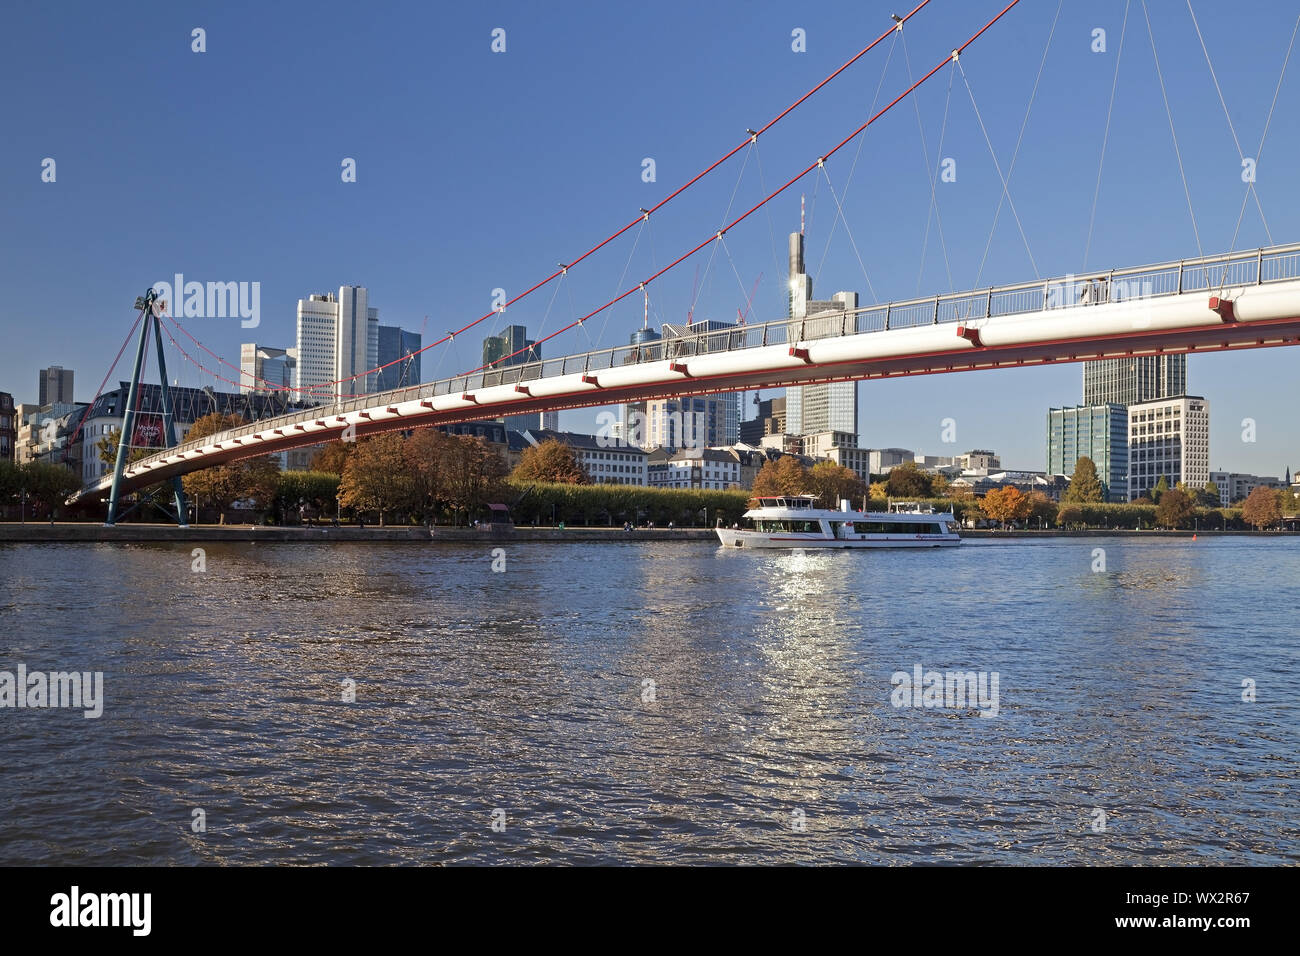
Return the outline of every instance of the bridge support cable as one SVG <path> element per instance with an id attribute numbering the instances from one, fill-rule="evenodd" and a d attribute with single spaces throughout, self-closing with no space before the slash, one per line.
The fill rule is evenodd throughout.
<path id="1" fill-rule="evenodd" d="M 1229 130 L 1243 167 L 1246 165 L 1246 157 L 1233 123 L 1215 70 L 1196 16 L 1190 0 L 1187 0 L 1187 7 L 1224 113 Z M 1247 196 L 1254 195 L 1257 208 L 1270 246 L 1274 243 L 1260 200 L 1254 189 L 1254 179 L 1247 182 Z"/>
<path id="2" fill-rule="evenodd" d="M 104 377 L 91 401 L 86 407 L 65 447 L 65 465 L 69 460 L 70 452 L 84 426 L 87 419 L 115 370 L 126 348 L 143 318 L 144 314 L 140 312 L 131 326 L 118 351 L 108 371 Z"/>
<path id="3" fill-rule="evenodd" d="M 1204 254 L 1189 187 L 1182 160 L 1174 123 L 1161 68 L 1149 16 L 1146 0 L 1140 0 L 1149 36 L 1158 81 L 1170 128 L 1177 163 L 1188 207 L 1191 223 L 1199 257 L 1203 258 Z M 1207 271 L 1206 283 L 1209 284 Z"/>
<path id="4" fill-rule="evenodd" d="M 507 301 L 502 308 L 508 308 L 553 281 L 567 274 L 567 271 L 619 238 L 725 163 L 747 146 L 754 144 L 758 137 L 769 130 L 896 31 L 898 23 L 904 23 L 928 5 L 931 0 L 922 0 L 907 14 L 896 18 L 897 22 L 773 118 L 703 170 L 674 190 L 639 216 L 548 276 Z M 294 386 L 270 386 L 272 391 L 310 392 L 317 388 L 326 388 L 363 378 L 399 362 L 409 360 L 407 356 L 375 368 L 338 380 L 305 389 Z M 495 309 L 455 331 L 448 330 L 446 335 L 410 354 L 420 354 L 445 343 L 488 320 L 499 310 Z"/>
<path id="5" fill-rule="evenodd" d="M 648 216 L 642 219 L 642 225 L 638 230 L 631 249 L 619 278 L 615 284 L 614 291 L 615 293 L 622 288 L 638 247 L 649 223 Z M 598 335 L 594 339 L 587 333 L 585 323 L 582 328 L 587 337 L 592 349 L 596 349 L 596 342 L 603 340 L 609 321 L 613 314 L 612 310 L 607 312 Z M 539 327 L 539 334 L 543 331 Z"/>
<path id="6" fill-rule="evenodd" d="M 879 301 L 858 246 L 854 237 L 848 220 L 839 197 L 836 193 L 828 173 L 823 165 L 820 170 L 827 183 L 828 190 L 836 206 L 839 221 L 843 222 L 845 231 L 862 272 L 873 301 Z"/>
<path id="7" fill-rule="evenodd" d="M 1092 238 L 1094 229 L 1100 189 L 1112 118 L 1119 73 L 1124 47 L 1131 0 L 1126 0 L 1111 89 L 1100 151 L 1098 169 L 1089 219 L 1081 270 L 1087 272 Z"/>
<path id="8" fill-rule="evenodd" d="M 1002 185 L 1003 194 L 1010 209 L 1025 247 L 1036 279 L 1041 277 L 1022 223 L 1010 194 L 1008 179 L 1003 173 L 995 151 L 983 120 L 967 76 L 960 62 L 959 55 L 954 53 L 954 61 L 967 89 L 975 115 Z"/>
<path id="9" fill-rule="evenodd" d="M 697 304 L 700 291 L 710 280 L 711 269 L 721 240 L 725 232 L 725 226 L 730 216 L 752 152 L 747 152 L 735 185 L 730 196 L 729 201 L 719 223 L 719 230 L 714 237 L 720 241 L 712 247 L 702 277 L 703 282 L 697 284 L 693 295 L 689 314 L 693 316 Z"/>
<path id="10" fill-rule="evenodd" d="M 765 207 L 765 214 L 768 226 L 774 271 L 773 275 L 778 277 L 784 274 L 777 248 L 775 237 L 775 228 L 770 207 Z M 766 180 L 761 160 L 761 155 L 755 143 L 755 157 L 759 180 L 760 190 L 762 194 L 766 195 L 768 191 Z"/>
<path id="11" fill-rule="evenodd" d="M 841 193 L 842 198 L 847 201 L 849 191 L 852 185 L 865 143 L 866 136 L 865 131 L 858 138 L 858 145 Z M 867 113 L 874 113 L 897 45 L 897 36 L 889 50 Z M 815 279 L 821 275 L 838 223 L 837 219 L 830 229 L 821 259 L 813 275 Z M 784 273 L 774 247 L 774 265 L 778 276 Z M 895 27 L 895 34 L 901 34 L 901 24 Z"/>
<path id="12" fill-rule="evenodd" d="M 959 56 L 1011 10 L 1019 4 L 1020 0 L 1011 0 L 1005 7 L 985 23 L 983 27 L 916 81 L 819 158 L 755 204 L 712 236 L 698 244 L 649 277 L 575 322 L 538 341 L 537 345 L 554 338 L 645 287 L 683 262 L 691 258 L 712 243 L 823 164 L 866 129 L 935 75 L 955 56 Z M 467 374 L 482 371 L 481 367 L 471 370 Z"/>
<path id="13" fill-rule="evenodd" d="M 932 218 L 937 220 L 938 231 L 950 292 L 954 289 L 952 272 L 937 201 L 938 162 L 932 165 L 919 106 L 919 98 L 912 97 L 918 128 L 918 139 L 921 147 L 923 166 L 930 188 L 930 198 L 919 265 L 916 291 L 919 296 L 923 277 Z M 953 81 L 955 70 L 950 68 L 942 123 L 936 158 L 942 157 L 950 106 Z M 913 75 L 905 38 L 902 45 L 909 78 Z"/>
<path id="14" fill-rule="evenodd" d="M 1270 107 L 1255 156 L 1256 169 L 1262 156 L 1262 152 L 1289 62 L 1300 26 L 1300 16 L 1298 16 L 1291 36 Z M 1234 250 L 1244 216 L 1249 195 L 1254 189 L 1254 183 L 1250 182 L 1248 191 L 1243 197 L 1242 204 L 1229 248 L 1229 254 Z M 1226 280 L 1226 271 L 1220 286 L 1220 293 Z M 1260 202 L 1256 191 L 1256 202 Z M 1261 219 L 1263 219 L 1263 214 L 1261 209 Z M 1265 222 L 1266 233 L 1268 228 Z"/>
<path id="15" fill-rule="evenodd" d="M 1059 0 L 1057 10 L 1051 25 L 1032 91 L 1029 99 L 1013 153 L 1007 169 L 1007 184 L 1012 177 L 1023 142 L 1030 116 L 1034 105 L 1063 5 L 1065 0 Z M 987 241 L 972 288 L 979 288 L 983 272 L 991 249 L 1002 208 L 1007 198 L 1006 191 L 1000 194 Z"/>

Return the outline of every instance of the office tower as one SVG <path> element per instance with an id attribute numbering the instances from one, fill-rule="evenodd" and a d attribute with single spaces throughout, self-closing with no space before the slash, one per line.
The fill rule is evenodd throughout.
<path id="1" fill-rule="evenodd" d="M 1207 400 L 1198 396 L 1179 396 L 1130 405 L 1128 411 L 1129 501 L 1149 494 L 1163 476 L 1170 488 L 1183 481 L 1191 489 L 1202 489 L 1209 479 L 1209 409 Z"/>
<path id="2" fill-rule="evenodd" d="M 1087 456 L 1095 463 L 1098 477 L 1105 487 L 1105 500 L 1112 502 L 1128 501 L 1128 411 L 1120 404 L 1099 405 L 1049 409 L 1047 420 L 1047 474 L 1072 476 L 1079 457 Z"/>
<path id="3" fill-rule="evenodd" d="M 351 377 L 378 365 L 378 311 L 368 306 L 368 291 L 365 287 L 342 286 L 337 293 L 315 294 L 298 301 L 295 382 L 302 398 L 319 402 L 366 393 L 373 390 L 375 376 Z"/>
<path id="4" fill-rule="evenodd" d="M 421 335 L 395 326 L 379 325 L 378 330 L 378 349 L 377 366 L 384 366 L 376 375 L 376 391 L 385 391 L 421 384 Z"/>
<path id="5" fill-rule="evenodd" d="M 241 346 L 241 359 L 240 392 L 247 394 L 268 394 L 274 391 L 282 392 L 295 384 L 297 350 L 293 348 L 283 349 L 244 342 Z"/>
<path id="6" fill-rule="evenodd" d="M 1187 357 L 1183 354 L 1139 356 L 1083 362 L 1083 406 L 1093 406 L 1107 404 L 1130 405 L 1185 394 L 1187 385 Z"/>
<path id="7" fill-rule="evenodd" d="M 540 350 L 531 339 L 527 339 L 526 326 L 512 325 L 507 327 L 498 335 L 483 339 L 482 358 L 482 365 L 486 366 L 495 364 L 496 367 L 511 366 L 539 360 L 541 356 Z"/>
<path id="8" fill-rule="evenodd" d="M 856 382 L 832 383 L 786 388 L 786 426 L 790 434 L 811 434 L 831 432 L 858 434 Z M 800 231 L 789 236 L 789 318 L 801 320 L 828 314 L 856 310 L 858 306 L 857 292 L 838 292 L 829 300 L 813 300 L 812 278 L 804 272 L 804 235 Z"/>
<path id="9" fill-rule="evenodd" d="M 39 398 L 38 404 L 42 406 L 52 404 L 71 403 L 75 401 L 73 395 L 74 371 L 69 369 L 64 369 L 60 366 L 52 366 L 40 371 L 38 384 Z"/>

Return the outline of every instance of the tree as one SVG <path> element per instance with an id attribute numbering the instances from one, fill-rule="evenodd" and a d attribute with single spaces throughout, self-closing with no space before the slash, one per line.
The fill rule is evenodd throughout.
<path id="1" fill-rule="evenodd" d="M 933 496 L 933 481 L 932 476 L 921 470 L 915 462 L 905 462 L 895 466 L 890 470 L 887 482 L 887 490 L 890 497 L 901 498 L 928 498 Z"/>
<path id="2" fill-rule="evenodd" d="M 413 480 L 413 496 L 417 508 L 425 519 L 432 520 L 447 499 L 447 459 L 449 454 L 448 435 L 436 428 L 424 428 L 416 431 L 406 440 L 403 452 L 406 466 Z"/>
<path id="3" fill-rule="evenodd" d="M 931 477 L 931 493 L 933 497 L 943 497 L 949 494 L 950 487 L 950 482 L 948 477 L 940 472 Z"/>
<path id="4" fill-rule="evenodd" d="M 1058 505 L 1044 493 L 1040 491 L 1033 491 L 1028 494 L 1029 509 L 1026 518 L 1036 521 L 1040 518 L 1043 527 L 1051 526 L 1057 521 Z"/>
<path id="5" fill-rule="evenodd" d="M 26 490 L 28 498 L 33 507 L 33 516 L 40 510 L 52 519 L 56 508 L 62 505 L 66 498 L 82 486 L 74 471 L 63 465 L 37 461 L 32 461 L 20 467 L 22 487 Z"/>
<path id="6" fill-rule="evenodd" d="M 278 460 L 271 456 L 261 455 L 211 467 L 185 475 L 182 480 L 185 493 L 197 502 L 205 501 L 216 508 L 224 522 L 224 513 L 236 500 L 255 499 L 260 506 L 269 507 L 277 491 L 279 468 Z M 214 412 L 197 419 L 185 436 L 186 441 L 207 436 L 244 424 L 241 416 Z"/>
<path id="7" fill-rule="evenodd" d="M 404 440 L 400 433 L 390 432 L 359 440 L 356 448 L 348 460 L 340 480 L 340 500 L 344 506 L 364 511 L 378 512 L 382 527 L 388 514 L 407 510 L 416 504 L 415 484 L 404 458 Z"/>
<path id="8" fill-rule="evenodd" d="M 1066 528 L 1077 527 L 1084 525 L 1084 508 L 1078 503 L 1063 503 L 1057 512 L 1057 523 Z"/>
<path id="9" fill-rule="evenodd" d="M 811 486 L 810 475 L 795 456 L 784 455 L 774 460 L 769 460 L 762 466 L 755 479 L 752 491 L 754 496 L 768 496 L 797 495 L 807 493 Z"/>
<path id="10" fill-rule="evenodd" d="M 811 490 L 826 507 L 837 507 L 840 500 L 860 501 L 867 493 L 866 484 L 849 468 L 830 461 L 822 461 L 816 463 L 808 473 L 808 480 Z"/>
<path id="11" fill-rule="evenodd" d="M 883 481 L 870 482 L 869 489 L 869 496 L 874 499 L 885 500 L 888 496 L 887 483 Z"/>
<path id="12" fill-rule="evenodd" d="M 1202 490 L 1198 491 L 1195 496 L 1197 503 L 1205 507 L 1211 508 L 1215 508 L 1219 507 L 1221 503 L 1220 496 L 1220 490 L 1215 482 L 1209 481 Z"/>
<path id="13" fill-rule="evenodd" d="M 519 482 L 531 481 L 570 484 L 589 484 L 590 478 L 579 463 L 573 450 L 570 446 L 555 439 L 548 439 L 524 450 L 518 464 L 510 476 L 512 481 Z"/>
<path id="14" fill-rule="evenodd" d="M 1194 504 L 1191 498 L 1186 492 L 1176 489 L 1167 489 L 1161 494 L 1156 507 L 1155 519 L 1158 526 L 1174 529 L 1184 526 L 1192 517 L 1194 512 Z"/>
<path id="15" fill-rule="evenodd" d="M 1102 484 L 1099 479 L 1094 461 L 1089 456 L 1082 456 L 1077 459 L 1070 483 L 1062 498 L 1063 502 L 1076 503 L 1096 503 L 1104 500 Z"/>
<path id="16" fill-rule="evenodd" d="M 332 441 L 325 444 L 314 453 L 309 463 L 310 470 L 314 472 L 324 472 L 341 475 L 355 445 L 355 442 Z"/>
<path id="17" fill-rule="evenodd" d="M 1242 519 L 1259 530 L 1276 524 L 1282 519 L 1276 491 L 1261 486 L 1253 489 L 1242 505 Z"/>
<path id="18" fill-rule="evenodd" d="M 495 499 L 499 500 L 503 490 L 502 484 L 506 471 L 504 463 L 478 436 L 446 435 L 445 486 L 447 502 L 454 511 L 466 513 L 467 518 Z"/>
<path id="19" fill-rule="evenodd" d="M 999 521 L 1004 530 L 1008 522 L 1024 519 L 1029 516 L 1032 506 L 1030 498 L 1011 484 L 1000 489 L 989 490 L 984 497 L 982 508 L 989 518 Z"/>
<path id="20" fill-rule="evenodd" d="M 282 517 L 298 513 L 300 506 L 309 506 L 320 515 L 334 512 L 341 476 L 329 472 L 307 471 L 287 471 L 278 474 L 275 498 L 279 513 Z"/>
<path id="21" fill-rule="evenodd" d="M 1151 491 L 1150 496 L 1152 502 L 1158 505 L 1164 493 L 1168 492 L 1170 488 L 1167 477 L 1162 475 L 1159 479 L 1157 483 Z"/>

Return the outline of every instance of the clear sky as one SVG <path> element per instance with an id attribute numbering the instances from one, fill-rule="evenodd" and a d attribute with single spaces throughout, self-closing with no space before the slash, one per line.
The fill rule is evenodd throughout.
<path id="1" fill-rule="evenodd" d="M 134 317 L 130 304 L 151 283 L 182 272 L 188 280 L 261 282 L 261 327 L 247 331 L 234 319 L 191 319 L 187 327 L 236 366 L 241 341 L 292 346 L 296 299 L 345 284 L 367 285 L 382 322 L 425 332 L 426 342 L 489 311 L 496 287 L 513 296 L 626 223 L 759 127 L 887 27 L 914 2 L 757 3 L 325 3 L 9 4 L 0 15 L 0 225 L 1 389 L 35 402 L 37 368 L 56 363 L 76 370 L 78 400 L 90 400 Z M 808 198 L 808 259 L 818 297 L 856 289 L 866 302 L 1193 256 L 1198 252 L 1141 3 L 1133 0 L 1120 59 L 1124 0 L 1065 1 L 1049 47 L 1057 0 L 1024 0 L 964 54 L 959 72 L 946 68 L 826 165 L 729 234 L 710 265 L 707 250 L 651 286 L 652 322 L 683 321 L 696 289 L 696 318 L 734 319 L 761 273 L 751 322 L 785 314 L 785 234 L 798 228 L 800 192 Z M 638 281 L 717 230 L 730 203 L 743 210 L 832 146 L 974 32 L 1003 5 L 999 0 L 936 0 L 762 139 L 653 217 L 555 283 L 424 358 L 425 380 L 478 366 L 482 335 L 509 321 L 545 335 Z M 1045 409 L 1081 400 L 1081 366 L 885 380 L 859 386 L 863 443 L 943 454 L 978 446 L 997 449 L 1008 467 L 1044 468 Z M 1300 240 L 1297 173 L 1300 54 L 1290 64 L 1262 153 L 1258 147 L 1298 12 L 1291 2 L 1192 0 L 1244 154 L 1258 160 L 1257 189 L 1274 243 Z M 1241 161 L 1185 2 L 1149 0 L 1147 6 L 1204 252 L 1270 243 L 1252 197 L 1233 243 L 1244 192 Z M 1191 358 L 1188 389 L 1211 400 L 1211 468 L 1274 474 L 1300 464 L 1300 420 L 1293 411 L 1298 351 L 1288 348 Z M 544 346 L 548 355 L 625 342 L 643 319 L 637 296 Z M 1010 199 L 993 229 L 1001 184 L 975 109 L 1006 174 L 1042 61 L 1042 77 L 1010 181 Z M 1120 71 L 1089 256 L 1084 258 L 1116 58 Z M 942 158 L 955 160 L 956 180 L 935 187 L 943 243 L 930 202 L 931 179 Z M 191 386 L 213 381 L 172 354 L 172 376 Z M 593 429 L 595 411 L 565 413 L 564 427 Z M 957 420 L 957 447 L 940 443 L 942 419 Z M 1243 443 L 1241 420 L 1255 419 L 1258 440 Z M 343 159 L 356 160 L 356 183 L 341 181 Z M 206 31 L 206 52 L 192 52 L 192 29 Z M 41 182 L 44 158 L 55 159 L 56 181 Z M 493 29 L 505 29 L 505 53 L 492 52 Z M 1095 29 L 1106 30 L 1106 52 L 1093 52 Z M 806 52 L 794 52 L 793 30 L 805 31 Z M 643 182 L 644 159 L 654 159 L 655 182 Z"/>

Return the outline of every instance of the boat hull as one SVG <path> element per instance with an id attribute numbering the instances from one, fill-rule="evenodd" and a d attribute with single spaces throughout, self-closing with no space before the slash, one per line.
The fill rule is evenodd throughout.
<path id="1" fill-rule="evenodd" d="M 961 543 L 961 538 L 955 535 L 909 534 L 870 534 L 845 538 L 836 538 L 814 533 L 773 533 L 745 530 L 717 528 L 717 534 L 724 547 L 740 549 L 803 549 L 816 548 L 845 549 L 954 547 Z"/>

